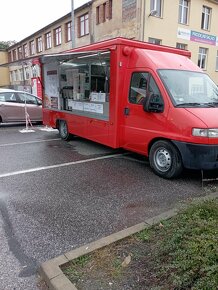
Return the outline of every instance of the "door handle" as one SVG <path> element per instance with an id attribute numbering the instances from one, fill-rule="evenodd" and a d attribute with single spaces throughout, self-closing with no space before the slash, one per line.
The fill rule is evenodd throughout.
<path id="1" fill-rule="evenodd" d="M 124 107 L 124 115 L 129 115 L 130 110 L 127 106 L 125 109 Z"/>

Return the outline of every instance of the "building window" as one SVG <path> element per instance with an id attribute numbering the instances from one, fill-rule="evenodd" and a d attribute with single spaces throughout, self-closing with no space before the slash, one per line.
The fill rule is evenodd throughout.
<path id="1" fill-rule="evenodd" d="M 17 53 L 15 48 L 12 52 L 13 60 L 13 61 L 17 60 Z"/>
<path id="2" fill-rule="evenodd" d="M 191 3 L 187 0 L 180 0 L 179 3 L 179 23 L 184 24 L 188 24 L 189 7 L 189 3 Z"/>
<path id="3" fill-rule="evenodd" d="M 23 69 L 19 69 L 19 80 L 22 81 L 23 81 Z"/>
<path id="4" fill-rule="evenodd" d="M 163 6 L 162 4 L 163 0 L 150 0 L 150 12 L 154 12 L 151 14 L 152 16 L 161 17 L 162 15 L 162 6 Z"/>
<path id="5" fill-rule="evenodd" d="M 108 17 L 107 17 L 109 20 L 112 19 L 112 0 L 109 0 L 108 5 L 109 5 L 108 12 Z"/>
<path id="6" fill-rule="evenodd" d="M 16 72 L 14 71 L 12 71 L 12 81 L 15 82 L 16 80 Z"/>
<path id="7" fill-rule="evenodd" d="M 31 71 L 32 77 L 40 77 L 40 66 L 38 65 L 33 65 Z"/>
<path id="8" fill-rule="evenodd" d="M 14 82 L 13 81 L 13 73 L 14 72 L 10 71 L 10 77 L 9 75 L 10 79 L 10 83 Z"/>
<path id="9" fill-rule="evenodd" d="M 38 53 L 42 52 L 42 37 L 38 37 L 36 40 L 37 44 L 37 51 Z"/>
<path id="10" fill-rule="evenodd" d="M 62 41 L 62 36 L 61 27 L 59 27 L 55 29 L 54 32 L 54 37 L 55 43 L 54 41 L 55 46 L 61 45 Z"/>
<path id="11" fill-rule="evenodd" d="M 106 20 L 106 6 L 107 8 L 106 3 L 103 3 L 102 6 L 103 10 L 102 8 L 103 12 L 102 10 L 102 21 L 105 22 Z"/>
<path id="12" fill-rule="evenodd" d="M 180 49 L 187 50 L 187 44 L 181 43 L 176 43 L 176 48 Z"/>
<path id="13" fill-rule="evenodd" d="M 85 35 L 89 34 L 89 15 L 88 13 L 79 17 L 79 31 L 78 29 L 79 33 L 79 37 L 81 37 Z"/>
<path id="14" fill-rule="evenodd" d="M 29 80 L 30 78 L 30 74 L 29 67 L 25 67 L 24 70 L 25 80 Z"/>
<path id="15" fill-rule="evenodd" d="M 29 42 L 31 43 L 29 44 L 30 48 L 30 55 L 34 55 L 35 53 L 35 45 L 34 40 Z"/>
<path id="16" fill-rule="evenodd" d="M 52 47 L 51 36 L 51 32 L 49 32 L 45 34 L 45 49 L 50 49 Z"/>
<path id="17" fill-rule="evenodd" d="M 203 69 L 206 70 L 206 66 L 207 58 L 208 49 L 206 48 L 201 48 L 200 46 L 198 56 L 198 66 Z"/>
<path id="18" fill-rule="evenodd" d="M 17 81 L 21 81 L 21 79 L 20 70 L 17 70 Z"/>
<path id="19" fill-rule="evenodd" d="M 208 7 L 204 6 L 203 5 L 202 16 L 201 25 L 201 29 L 208 30 L 209 30 L 210 26 L 211 11 L 212 9 Z"/>
<path id="20" fill-rule="evenodd" d="M 19 70 L 15 70 L 15 80 L 18 81 L 19 81 Z"/>
<path id="21" fill-rule="evenodd" d="M 96 25 L 100 24 L 100 6 L 99 6 L 97 7 L 96 8 Z"/>
<path id="22" fill-rule="evenodd" d="M 72 40 L 72 21 L 71 21 L 67 23 L 66 24 L 65 28 L 66 42 L 68 42 Z"/>
<path id="23" fill-rule="evenodd" d="M 216 63 L 216 71 L 218 71 L 218 52 L 217 50 Z"/>
<path id="24" fill-rule="evenodd" d="M 28 49 L 27 44 L 24 44 L 23 47 L 24 57 L 27 57 L 28 55 Z"/>
<path id="25" fill-rule="evenodd" d="M 22 59 L 23 58 L 22 47 L 18 47 L 18 59 Z"/>
<path id="26" fill-rule="evenodd" d="M 106 22 L 107 18 L 108 20 L 112 19 L 112 0 L 108 1 L 107 1 L 97 7 L 96 8 L 96 24 L 100 24 L 101 23 Z"/>
<path id="27" fill-rule="evenodd" d="M 159 39 L 149 37 L 148 40 L 148 42 L 154 44 L 161 45 L 161 40 Z"/>
<path id="28" fill-rule="evenodd" d="M 12 62 L 12 51 L 9 51 L 8 54 L 8 61 L 11 62 Z"/>

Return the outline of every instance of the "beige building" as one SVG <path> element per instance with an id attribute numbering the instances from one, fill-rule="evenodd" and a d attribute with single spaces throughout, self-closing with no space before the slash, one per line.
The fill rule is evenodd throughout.
<path id="1" fill-rule="evenodd" d="M 218 15 L 218 0 L 153 0 L 149 1 L 141 1 L 141 5 L 140 9 L 141 13 L 140 40 L 152 42 L 160 44 L 167 45 L 190 50 L 192 54 L 192 60 L 197 64 L 218 84 L 218 27 L 217 23 Z"/>
<path id="2" fill-rule="evenodd" d="M 8 67 L 0 67 L 0 87 L 4 87 L 9 85 L 10 84 L 9 79 L 9 71 Z M 8 62 L 8 54 L 6 50 L 1 50 L 0 48 L 0 65 Z"/>
<path id="3" fill-rule="evenodd" d="M 136 39 L 143 41 L 190 50 L 192 54 L 192 60 L 197 64 L 218 84 L 218 27 L 217 23 L 218 15 L 218 0 L 121 0 L 113 1 L 112 13 L 112 18 L 105 18 L 106 12 L 103 10 L 106 8 L 105 3 L 112 1 L 97 0 L 92 3 L 92 16 L 91 33 L 93 42 L 119 36 Z M 99 13 L 100 12 L 103 16 L 99 22 Z"/>
<path id="4" fill-rule="evenodd" d="M 74 21 L 74 42 L 76 47 L 103 40 L 119 36 L 144 41 L 186 49 L 192 51 L 192 60 L 202 68 L 218 85 L 218 27 L 217 23 L 218 15 L 218 0 L 92 0 L 75 10 Z M 35 60 L 41 55 L 55 53 L 65 51 L 72 48 L 72 37 L 71 12 L 61 18 L 38 31 L 12 46 L 8 50 L 8 54 L 10 65 L 10 84 L 16 87 L 25 86 L 32 90 L 31 83 L 31 78 L 40 76 L 40 67 Z"/>

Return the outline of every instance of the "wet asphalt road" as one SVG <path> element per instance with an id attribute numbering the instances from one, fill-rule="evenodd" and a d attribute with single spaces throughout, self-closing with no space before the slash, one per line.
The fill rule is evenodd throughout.
<path id="1" fill-rule="evenodd" d="M 127 152 L 118 151 L 78 138 L 68 142 L 60 140 L 57 131 L 46 132 L 37 127 L 35 133 L 28 133 L 22 134 L 18 131 L 24 127 L 21 126 L 5 126 L 0 128 L 0 255 L 1 259 L 0 268 L 0 290 L 37 290 L 37 270 L 40 264 L 45 261 L 77 247 L 133 225 L 142 222 L 146 218 L 154 216 L 173 207 L 183 201 L 190 201 L 193 197 L 202 196 L 206 194 L 201 187 L 201 178 L 200 173 L 184 172 L 181 178 L 172 181 L 161 179 L 152 173 L 146 160 Z"/>

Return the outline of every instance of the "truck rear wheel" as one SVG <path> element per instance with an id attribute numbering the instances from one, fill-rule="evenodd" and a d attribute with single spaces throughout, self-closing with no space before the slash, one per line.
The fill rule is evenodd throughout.
<path id="1" fill-rule="evenodd" d="M 168 141 L 162 140 L 154 143 L 151 148 L 149 153 L 149 157 L 150 165 L 152 169 L 157 175 L 168 179 L 177 177 L 182 171 L 183 169 L 182 160 L 179 152 L 177 148 L 171 143 Z"/>
<path id="2" fill-rule="evenodd" d="M 59 128 L 58 126 L 59 132 L 59 134 L 61 138 L 62 139 L 68 141 L 66 140 L 70 140 L 70 136 L 71 137 L 69 133 L 67 124 L 65 120 L 60 120 L 59 123 Z"/>

